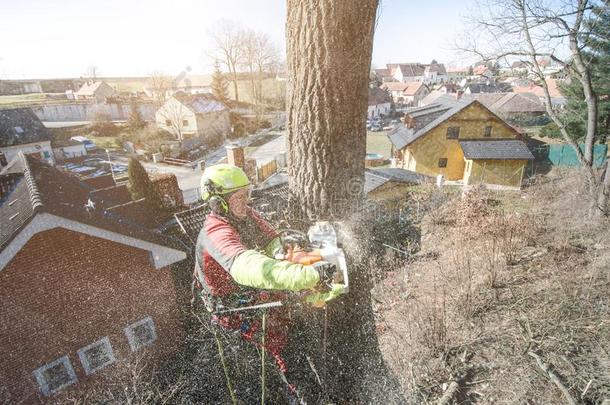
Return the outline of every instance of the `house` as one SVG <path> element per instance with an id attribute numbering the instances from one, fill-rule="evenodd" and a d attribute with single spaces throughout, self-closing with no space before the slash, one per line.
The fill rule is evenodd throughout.
<path id="1" fill-rule="evenodd" d="M 107 99 L 116 95 L 115 89 L 103 81 L 86 81 L 81 87 L 78 91 L 74 93 L 74 98 L 78 100 L 94 100 L 98 103 L 105 103 Z"/>
<path id="2" fill-rule="evenodd" d="M 10 403 L 37 403 L 62 391 L 83 389 L 114 374 L 117 362 L 145 355 L 151 365 L 158 364 L 174 353 L 183 333 L 176 287 L 169 266 L 186 258 L 186 254 L 170 240 L 100 208 L 91 196 L 91 189 L 75 178 L 33 157 L 20 153 L 0 174 L 0 220 L 2 224 L 0 235 L 0 333 L 2 337 L 0 375 L 3 387 L 3 399 Z"/>
<path id="3" fill-rule="evenodd" d="M 482 93 L 465 95 L 462 100 L 477 100 L 494 113 L 499 116 L 505 119 L 520 118 L 533 118 L 546 115 L 546 109 L 543 103 L 533 93 L 509 93 Z"/>
<path id="4" fill-rule="evenodd" d="M 78 157 L 82 157 L 87 155 L 87 149 L 84 143 L 75 140 L 70 139 L 66 140 L 53 140 L 51 144 L 54 156 L 59 161 L 73 158 Z"/>
<path id="5" fill-rule="evenodd" d="M 523 142 L 519 140 L 520 133 L 487 108 L 477 100 L 459 102 L 454 105 L 433 104 L 428 106 L 411 109 L 405 113 L 404 123 L 387 134 L 392 144 L 395 166 L 430 176 L 442 175 L 448 180 L 457 181 L 465 185 L 481 182 L 512 187 L 520 187 L 527 163 L 533 157 Z M 463 141 L 478 141 L 474 144 L 464 144 Z M 498 151 L 492 154 L 494 147 Z"/>
<path id="6" fill-rule="evenodd" d="M 4 155 L 6 163 L 14 159 L 19 152 L 32 155 L 53 164 L 55 161 L 51 144 L 51 138 L 48 130 L 30 108 L 17 108 L 11 109 L 0 110 L 0 151 Z"/>
<path id="7" fill-rule="evenodd" d="M 395 103 L 405 104 L 409 106 L 418 106 L 421 99 L 423 99 L 430 91 L 427 85 L 422 82 L 410 82 L 406 83 L 398 82 L 387 82 L 380 86 L 391 94 L 392 98 Z"/>
<path id="8" fill-rule="evenodd" d="M 453 68 L 448 68 L 446 69 L 447 73 L 447 78 L 449 82 L 456 83 L 460 82 L 464 78 L 468 77 L 469 73 L 469 68 L 455 67 Z"/>
<path id="9" fill-rule="evenodd" d="M 370 87 L 369 90 L 368 105 L 368 109 L 367 118 L 376 118 L 388 115 L 391 111 L 392 99 L 388 91 L 378 87 Z"/>
<path id="10" fill-rule="evenodd" d="M 386 71 L 389 71 L 393 80 L 405 83 L 410 82 L 422 82 L 429 84 L 443 83 L 448 80 L 447 72 L 443 64 L 434 63 L 430 64 L 410 63 L 401 63 L 399 64 L 386 64 L 387 68 Z M 378 74 L 383 74 L 382 70 L 377 69 Z"/>
<path id="11" fill-rule="evenodd" d="M 196 138 L 203 142 L 213 142 L 225 138 L 231 131 L 228 108 L 211 94 L 196 94 L 176 93 L 163 104 L 157 111 L 155 115 L 156 124 L 160 128 L 169 131 L 180 141 Z"/>

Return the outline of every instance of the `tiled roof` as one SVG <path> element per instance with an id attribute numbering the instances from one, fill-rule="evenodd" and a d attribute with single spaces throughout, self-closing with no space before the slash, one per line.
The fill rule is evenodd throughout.
<path id="1" fill-rule="evenodd" d="M 446 94 L 438 90 L 434 90 L 424 97 L 421 101 L 421 105 L 440 104 L 448 104 L 452 105 L 456 103 L 457 99 L 455 94 Z"/>
<path id="2" fill-rule="evenodd" d="M 381 87 L 386 89 L 389 91 L 403 91 L 408 87 L 408 83 L 398 82 L 385 82 Z"/>
<path id="3" fill-rule="evenodd" d="M 227 107 L 223 103 L 219 101 L 211 94 L 194 94 L 194 95 L 183 93 L 175 93 L 174 98 L 186 106 L 196 114 L 203 114 L 227 110 Z"/>
<path id="4" fill-rule="evenodd" d="M 511 86 L 509 84 L 503 83 L 490 84 L 486 83 L 471 83 L 466 86 L 464 90 L 470 90 L 470 93 L 495 93 L 506 92 L 511 90 Z"/>
<path id="5" fill-rule="evenodd" d="M 37 142 L 50 141 L 50 137 L 49 132 L 30 108 L 18 108 L 10 109 L 0 110 L 0 147 L 27 144 Z"/>
<path id="6" fill-rule="evenodd" d="M 513 91 L 517 93 L 530 93 L 534 94 L 539 97 L 544 97 L 544 91 L 541 85 L 533 84 L 533 83 L 527 86 L 517 86 L 513 87 Z M 552 98 L 559 98 L 563 96 L 558 86 L 558 79 L 546 78 L 545 80 L 549 89 L 549 93 Z"/>
<path id="7" fill-rule="evenodd" d="M 159 245 L 176 248 L 174 242 L 163 236 L 126 219 L 96 207 L 92 209 L 86 207 L 90 199 L 91 188 L 76 178 L 37 159 L 20 153 L 11 164 L 0 173 L 0 177 L 7 176 L 8 172 L 15 173 L 21 173 L 21 181 L 13 191 L 0 201 L 0 217 L 2 221 L 2 234 L 0 242 L 0 250 L 4 248 L 37 213 L 44 212 L 78 222 L 114 232 Z M 5 217 L 10 220 L 5 222 Z M 9 202 L 16 200 L 13 204 Z"/>
<path id="8" fill-rule="evenodd" d="M 546 111 L 545 107 L 536 96 L 530 93 L 476 93 L 462 96 L 464 100 L 470 100 L 474 99 L 480 102 L 495 113 L 498 114 L 523 113 L 545 113 Z"/>
<path id="9" fill-rule="evenodd" d="M 527 147 L 525 143 L 519 140 L 511 139 L 487 139 L 485 140 L 463 140 L 459 142 L 466 159 L 513 160 L 533 160 L 534 157 Z"/>

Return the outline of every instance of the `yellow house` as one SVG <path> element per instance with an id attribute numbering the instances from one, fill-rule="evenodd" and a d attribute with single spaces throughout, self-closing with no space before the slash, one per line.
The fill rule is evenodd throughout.
<path id="1" fill-rule="evenodd" d="M 404 123 L 390 132 L 388 136 L 392 143 L 395 166 L 430 176 L 442 175 L 448 180 L 461 182 L 465 185 L 482 183 L 516 187 L 520 187 L 528 161 L 534 158 L 525 144 L 520 140 L 518 131 L 504 121 L 476 100 L 470 100 L 452 105 L 434 104 L 412 109 L 405 114 Z"/>

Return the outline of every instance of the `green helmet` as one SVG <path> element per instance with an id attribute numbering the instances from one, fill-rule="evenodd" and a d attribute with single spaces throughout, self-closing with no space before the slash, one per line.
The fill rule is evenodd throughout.
<path id="1" fill-rule="evenodd" d="M 244 171 L 238 167 L 228 164 L 218 164 L 206 168 L 203 173 L 201 181 L 201 191 L 203 200 L 207 200 L 213 195 L 225 195 L 245 187 L 249 186 L 250 182 Z"/>

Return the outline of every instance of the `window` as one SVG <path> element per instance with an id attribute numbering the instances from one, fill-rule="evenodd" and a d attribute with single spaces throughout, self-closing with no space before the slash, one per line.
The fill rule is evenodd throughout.
<path id="1" fill-rule="evenodd" d="M 67 355 L 56 360 L 41 367 L 34 371 L 34 376 L 43 394 L 47 396 L 51 395 L 70 385 L 74 384 L 77 380 L 76 375 Z"/>
<path id="2" fill-rule="evenodd" d="M 438 162 L 438 166 L 439 168 L 443 168 L 447 167 L 448 159 L 446 158 L 439 158 Z"/>
<path id="3" fill-rule="evenodd" d="M 136 351 L 145 346 L 149 345 L 157 339 L 157 338 L 153 321 L 150 317 L 147 317 L 125 328 L 125 332 L 132 351 Z"/>
<path id="4" fill-rule="evenodd" d="M 189 125 L 189 121 L 187 120 L 183 120 L 182 124 L 184 125 L 182 126 L 187 126 Z"/>
<path id="5" fill-rule="evenodd" d="M 449 127 L 448 126 L 446 135 L 447 139 L 458 139 L 459 137 L 460 127 Z"/>
<path id="6" fill-rule="evenodd" d="M 165 123 L 166 126 L 169 127 L 171 126 L 171 122 L 170 120 L 166 120 Z"/>
<path id="7" fill-rule="evenodd" d="M 112 347 L 108 338 L 105 337 L 87 346 L 82 348 L 77 352 L 82 365 L 87 375 L 92 374 L 101 369 L 114 362 L 115 358 L 113 352 Z"/>
<path id="8" fill-rule="evenodd" d="M 484 136 L 486 137 L 490 137 L 492 132 L 492 126 L 486 126 L 484 130 Z"/>

